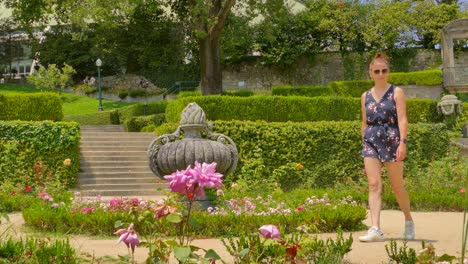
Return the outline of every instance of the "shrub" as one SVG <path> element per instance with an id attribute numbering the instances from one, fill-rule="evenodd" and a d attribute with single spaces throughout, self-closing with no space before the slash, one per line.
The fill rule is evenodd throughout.
<path id="1" fill-rule="evenodd" d="M 400 73 L 396 72 L 394 73 L 390 73 L 389 78 L 389 82 L 398 85 L 413 85 L 428 86 L 441 85 L 443 81 L 442 70 L 428 70 L 426 71 L 420 71 L 404 73 Z"/>
<path id="2" fill-rule="evenodd" d="M 334 93 L 339 96 L 361 97 L 362 94 L 369 89 L 373 87 L 373 81 L 367 80 L 359 80 L 355 81 L 344 81 L 330 82 L 329 84 Z"/>
<path id="3" fill-rule="evenodd" d="M 223 91 L 222 95 L 229 96 L 247 97 L 255 95 L 254 94 L 254 92 L 250 90 L 242 89 L 240 90 L 231 90 Z"/>
<path id="4" fill-rule="evenodd" d="M 132 105 L 112 110 L 110 114 L 110 120 L 112 124 L 125 124 L 126 121 L 133 117 L 139 116 L 143 116 L 146 111 L 146 115 L 158 114 L 165 113 L 167 104 L 167 101 L 156 101 L 145 104 L 145 103 L 132 104 Z"/>
<path id="5" fill-rule="evenodd" d="M 121 91 L 118 93 L 118 97 L 122 100 L 125 99 L 128 95 L 128 91 Z"/>
<path id="6" fill-rule="evenodd" d="M 52 122 L 48 121 L 38 122 L 11 121 L 7 122 L 0 121 L 0 181 L 10 180 L 26 182 L 35 180 L 34 167 L 39 160 L 47 168 L 48 176 L 68 186 L 74 186 L 79 168 L 79 153 L 80 131 L 78 123 L 68 122 Z M 69 158 L 72 162 L 70 166 L 64 167 L 63 161 Z"/>
<path id="7" fill-rule="evenodd" d="M 314 186 L 320 188 L 331 186 L 336 182 L 343 182 L 349 177 L 356 180 L 360 177 L 362 165 L 361 148 L 360 122 L 356 121 L 329 122 L 271 123 L 263 121 L 214 121 L 213 132 L 229 135 L 236 144 L 240 154 L 238 166 L 232 176 L 227 177 L 228 183 L 240 178 L 247 179 L 259 174 L 255 180 L 272 178 L 274 169 L 292 162 L 302 164 L 307 171 L 307 177 Z M 409 129 L 408 159 L 405 166 L 409 168 L 418 168 L 425 167 L 432 160 L 445 155 L 449 145 L 449 137 L 446 128 L 443 124 L 410 124 Z M 159 135 L 174 132 L 177 124 L 164 124 L 155 131 Z"/>
<path id="8" fill-rule="evenodd" d="M 155 114 L 147 116 L 142 116 L 132 117 L 125 122 L 125 125 L 128 132 L 139 132 L 143 129 L 142 128 L 152 124 L 156 126 L 158 126 L 165 122 L 165 116 L 165 113 Z"/>
<path id="9" fill-rule="evenodd" d="M 30 82 L 34 84 L 39 88 L 48 91 L 52 91 L 61 92 L 71 81 L 71 77 L 76 71 L 71 66 L 66 64 L 62 69 L 57 68 L 56 64 L 49 64 L 47 69 L 43 67 L 40 68 L 37 74 L 32 74 L 27 77 Z"/>
<path id="10" fill-rule="evenodd" d="M 128 96 L 136 98 L 134 97 L 143 97 L 147 96 L 147 93 L 145 89 L 141 88 L 142 89 L 137 89 L 131 90 L 128 92 Z"/>
<path id="11" fill-rule="evenodd" d="M 201 96 L 202 96 L 201 91 L 197 90 L 193 91 L 180 91 L 178 94 L 178 98 L 186 97 Z"/>
<path id="12" fill-rule="evenodd" d="M 286 85 L 284 86 L 276 86 L 272 88 L 272 95 L 285 96 L 306 96 L 310 97 L 325 96 L 330 96 L 335 95 L 334 91 L 328 86 L 290 86 Z"/>
<path id="13" fill-rule="evenodd" d="M 172 100 L 167 103 L 166 116 L 166 122 L 178 122 L 182 111 L 188 103 L 195 102 L 204 110 L 208 119 L 213 120 L 262 120 L 270 122 L 285 122 L 289 121 L 293 122 L 316 121 L 351 121 L 360 119 L 360 98 L 342 97 L 314 97 L 292 96 L 263 96 L 241 97 L 219 96 L 200 96 L 198 97 L 186 97 L 176 100 Z M 426 99 L 407 99 L 407 110 L 410 123 L 425 122 L 441 122 L 443 117 L 437 114 L 437 102 Z"/>

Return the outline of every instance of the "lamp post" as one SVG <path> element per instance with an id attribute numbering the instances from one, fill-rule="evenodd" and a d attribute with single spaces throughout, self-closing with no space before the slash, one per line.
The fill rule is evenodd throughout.
<path id="1" fill-rule="evenodd" d="M 99 106 L 98 110 L 99 112 L 103 111 L 102 100 L 101 82 L 100 69 L 101 65 L 102 67 L 102 63 L 101 59 L 98 58 L 96 61 L 96 65 L 98 70 L 98 84 L 99 102 Z"/>

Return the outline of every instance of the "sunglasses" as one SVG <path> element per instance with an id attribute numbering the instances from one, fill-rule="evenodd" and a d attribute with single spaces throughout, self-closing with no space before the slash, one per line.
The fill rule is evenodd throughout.
<path id="1" fill-rule="evenodd" d="M 387 74 L 388 73 L 388 69 L 384 69 L 380 70 L 381 69 L 375 69 L 377 70 L 373 70 L 374 75 L 375 74 L 379 74 L 382 73 L 383 74 Z"/>

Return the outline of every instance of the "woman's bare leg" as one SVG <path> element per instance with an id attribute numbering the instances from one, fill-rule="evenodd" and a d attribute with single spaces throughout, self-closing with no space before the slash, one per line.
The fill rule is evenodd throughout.
<path id="1" fill-rule="evenodd" d="M 387 168 L 388 173 L 390 182 L 400 208 L 404 214 L 406 222 L 412 220 L 410 209 L 410 203 L 409 196 L 406 190 L 404 185 L 403 174 L 403 161 L 397 162 L 389 162 L 385 163 Z"/>
<path id="2" fill-rule="evenodd" d="M 382 205 L 381 198 L 382 189 L 381 168 L 381 163 L 378 159 L 374 158 L 369 158 L 364 158 L 364 163 L 368 180 L 369 191 L 369 195 L 368 199 L 372 225 L 380 229 L 380 219 L 381 203 Z"/>

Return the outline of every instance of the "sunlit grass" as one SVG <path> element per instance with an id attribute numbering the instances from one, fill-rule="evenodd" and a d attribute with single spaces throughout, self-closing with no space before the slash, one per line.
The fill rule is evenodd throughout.
<path id="1" fill-rule="evenodd" d="M 97 98 L 93 98 L 85 96 L 82 96 L 70 93 L 61 93 L 61 97 L 63 102 L 63 108 L 64 116 L 70 116 L 87 114 L 98 113 L 99 101 Z M 23 93 L 30 93 L 43 92 L 32 85 L 5 84 L 1 84 L 0 87 L 0 94 Z M 125 106 L 130 105 L 129 103 L 112 101 L 108 100 L 102 100 L 102 103 L 104 111 L 107 111 Z"/>

